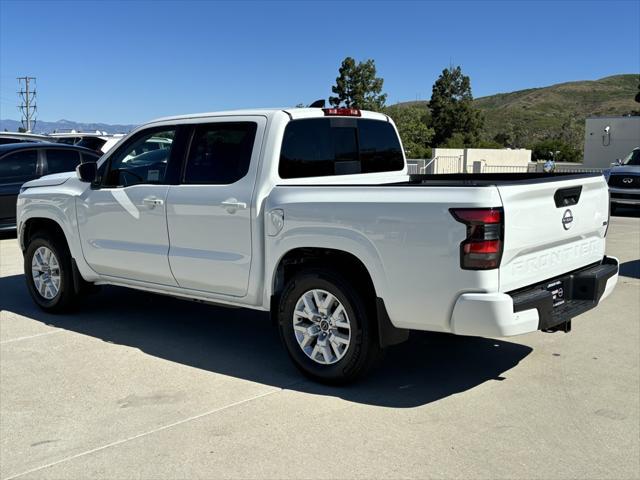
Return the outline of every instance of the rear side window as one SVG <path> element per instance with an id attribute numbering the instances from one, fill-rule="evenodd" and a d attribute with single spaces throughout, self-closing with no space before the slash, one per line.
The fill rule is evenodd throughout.
<path id="1" fill-rule="evenodd" d="M 404 166 L 402 151 L 395 130 L 389 122 L 375 120 L 336 117 L 308 119 L 292 121 L 287 126 L 284 134 L 279 166 L 279 174 L 281 178 L 292 178 L 340 175 L 394 171 L 402 170 Z"/>
<path id="2" fill-rule="evenodd" d="M 28 150 L 24 151 L 20 151 L 7 155 L 0 159 L 0 183 L 10 183 L 24 181 L 34 178 L 36 176 L 37 154 L 37 150 Z"/>
<path id="3" fill-rule="evenodd" d="M 47 167 L 47 173 L 49 174 L 73 171 L 80 162 L 80 156 L 79 152 L 73 150 L 55 149 L 46 149 Z"/>
<path id="4" fill-rule="evenodd" d="M 195 129 L 185 169 L 183 183 L 190 184 L 213 184 L 224 185 L 234 183 L 244 177 L 248 173 L 257 127 L 256 122 L 233 122 L 223 123 L 218 123 L 198 125 Z"/>

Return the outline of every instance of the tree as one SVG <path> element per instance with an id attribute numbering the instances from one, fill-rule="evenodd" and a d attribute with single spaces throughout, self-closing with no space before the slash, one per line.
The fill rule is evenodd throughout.
<path id="1" fill-rule="evenodd" d="M 547 139 L 533 144 L 532 151 L 532 161 L 545 160 L 552 160 L 562 162 L 580 162 L 582 158 L 581 152 L 577 149 L 559 139 Z"/>
<path id="2" fill-rule="evenodd" d="M 376 111 L 380 111 L 384 107 L 387 95 L 382 93 L 383 79 L 376 76 L 376 69 L 374 60 L 370 59 L 364 62 L 357 63 L 352 57 L 347 57 L 343 61 L 339 70 L 339 75 L 336 79 L 336 84 L 332 88 L 332 92 L 337 95 L 329 98 L 330 104 L 336 107 L 343 105 L 349 107 Z"/>
<path id="3" fill-rule="evenodd" d="M 484 119 L 480 111 L 474 108 L 469 76 L 464 76 L 459 66 L 454 68 L 445 69 L 433 85 L 430 106 L 432 117 L 432 125 L 434 129 L 434 144 L 443 145 L 457 133 L 456 144 L 462 139 L 464 146 L 473 146 L 478 142 L 484 123 Z"/>
<path id="4" fill-rule="evenodd" d="M 562 123 L 556 138 L 576 149 L 580 151 L 584 141 L 584 120 L 580 123 L 576 118 L 570 117 Z"/>
<path id="5" fill-rule="evenodd" d="M 493 141 L 503 147 L 511 147 L 512 141 L 511 133 L 509 132 L 499 132 L 494 136 Z"/>
<path id="6" fill-rule="evenodd" d="M 640 103 L 640 82 L 638 85 L 638 91 L 635 96 L 635 102 Z M 632 110 L 630 113 L 630 115 L 635 116 L 640 116 L 640 110 Z"/>
<path id="7" fill-rule="evenodd" d="M 416 159 L 430 157 L 431 150 L 430 146 L 434 131 L 428 126 L 429 120 L 429 115 L 428 110 L 423 106 L 391 106 L 384 111 L 394 120 L 399 132 L 407 158 Z"/>

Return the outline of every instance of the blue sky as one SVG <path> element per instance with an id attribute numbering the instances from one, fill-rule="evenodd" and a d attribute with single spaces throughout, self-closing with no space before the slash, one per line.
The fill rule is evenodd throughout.
<path id="1" fill-rule="evenodd" d="M 15 76 L 37 76 L 39 119 L 51 121 L 62 119 L 116 123 L 138 123 L 163 115 L 246 107 L 289 106 L 329 96 L 343 57 L 374 58 L 390 103 L 430 97 L 431 87 L 441 70 L 453 62 L 471 77 L 474 97 L 580 79 L 595 79 L 614 74 L 640 72 L 640 1 L 438 2 L 313 2 L 101 1 L 51 1 L 37 2 L 0 0 L 0 117 L 18 119 Z"/>

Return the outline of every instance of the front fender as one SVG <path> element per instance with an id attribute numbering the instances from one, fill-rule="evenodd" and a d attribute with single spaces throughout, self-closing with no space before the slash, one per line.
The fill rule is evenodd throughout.
<path id="1" fill-rule="evenodd" d="M 88 281 L 95 281 L 99 276 L 87 264 L 82 253 L 76 213 L 76 198 L 80 189 L 78 185 L 74 185 L 72 181 L 59 185 L 53 185 L 26 189 L 19 195 L 17 203 L 17 219 L 18 237 L 22 250 L 26 249 L 24 235 L 25 227 L 30 220 L 37 219 L 46 219 L 55 222 L 61 229 L 67 242 L 71 255 L 75 260 L 82 277 Z"/>

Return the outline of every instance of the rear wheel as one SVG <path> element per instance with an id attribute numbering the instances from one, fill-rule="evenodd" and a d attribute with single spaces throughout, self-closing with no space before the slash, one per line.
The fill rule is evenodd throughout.
<path id="1" fill-rule="evenodd" d="M 350 382 L 365 374 L 376 362 L 382 353 L 378 343 L 375 320 L 370 314 L 363 296 L 353 288 L 343 276 L 329 270 L 319 269 L 299 273 L 287 284 L 281 297 L 278 320 L 281 338 L 294 364 L 306 375 L 314 379 L 325 383 L 340 384 Z"/>
<path id="2" fill-rule="evenodd" d="M 77 299 L 77 295 L 74 290 L 71 257 L 65 240 L 46 232 L 38 232 L 31 239 L 24 256 L 24 270 L 28 289 L 35 303 L 45 311 L 54 312 L 64 311 L 73 305 Z"/>

